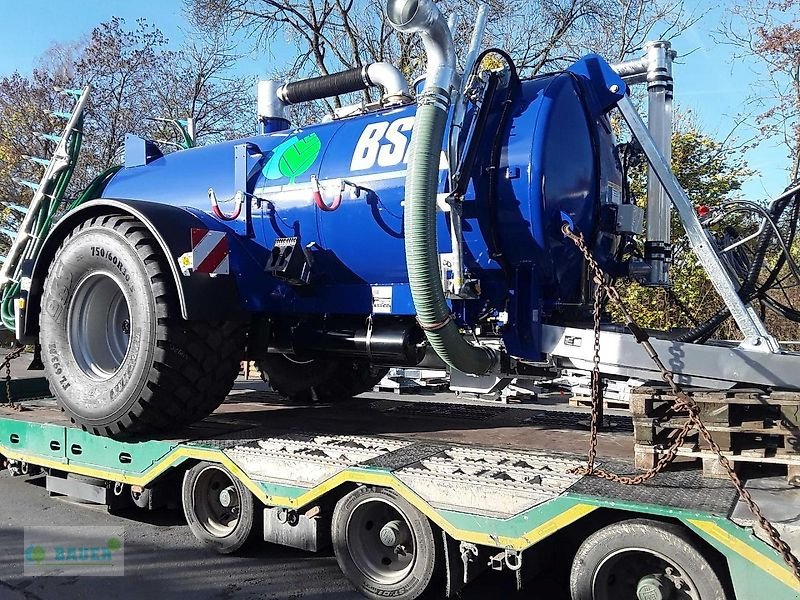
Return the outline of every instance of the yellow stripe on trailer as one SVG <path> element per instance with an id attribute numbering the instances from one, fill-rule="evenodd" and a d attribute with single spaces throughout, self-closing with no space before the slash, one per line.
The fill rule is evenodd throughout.
<path id="1" fill-rule="evenodd" d="M 463 529 L 455 526 L 420 496 L 390 473 L 347 468 L 295 498 L 269 495 L 222 451 L 185 446 L 179 446 L 167 454 L 152 467 L 143 473 L 135 475 L 105 470 L 101 468 L 61 462 L 38 456 L 31 457 L 17 451 L 0 447 L 7 458 L 23 461 L 40 466 L 132 485 L 145 486 L 170 468 L 186 460 L 203 460 L 223 465 L 266 505 L 300 509 L 340 486 L 349 483 L 378 486 L 393 489 L 437 525 L 455 539 L 476 544 L 522 551 L 528 548 L 563 528 L 579 520 L 598 508 L 598 506 L 585 503 L 577 503 L 518 537 L 501 536 L 490 533 Z"/>
<path id="2" fill-rule="evenodd" d="M 269 497 L 259 485 L 253 481 L 229 458 L 219 451 L 181 446 L 168 453 L 155 465 L 143 473 L 135 475 L 105 470 L 101 468 L 79 465 L 71 462 L 66 463 L 37 456 L 32 458 L 22 453 L 0 446 L 3 455 L 10 459 L 23 461 L 40 466 L 82 475 L 139 486 L 146 486 L 169 469 L 187 459 L 204 460 L 221 464 L 226 467 L 238 478 L 263 502 L 267 503 Z"/>
<path id="3" fill-rule="evenodd" d="M 794 590 L 800 592 L 800 584 L 789 569 L 775 561 L 739 539 L 731 535 L 714 522 L 697 519 L 687 519 L 687 522 L 719 542 L 751 563 L 757 566 L 789 587 Z"/>
<path id="4" fill-rule="evenodd" d="M 432 521 L 457 540 L 483 545 L 506 548 L 522 551 L 562 528 L 580 519 L 599 507 L 582 503 L 574 505 L 519 537 L 498 536 L 481 532 L 462 529 L 454 526 L 421 497 L 390 473 L 372 472 L 361 470 L 349 469 L 339 473 L 295 499 L 272 497 L 273 503 L 299 509 L 339 486 L 346 483 L 357 483 L 365 485 L 374 485 L 393 489 Z"/>

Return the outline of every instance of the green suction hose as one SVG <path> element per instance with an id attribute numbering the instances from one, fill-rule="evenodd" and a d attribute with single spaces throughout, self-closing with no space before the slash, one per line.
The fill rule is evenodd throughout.
<path id="1" fill-rule="evenodd" d="M 479 375 L 487 373 L 495 363 L 495 354 L 491 349 L 473 345 L 466 341 L 451 317 L 441 283 L 436 235 L 436 198 L 438 187 L 440 156 L 447 121 L 449 100 L 446 92 L 440 88 L 425 89 L 419 100 L 412 137 L 406 180 L 406 196 L 404 212 L 405 248 L 410 287 L 419 322 L 425 333 L 429 343 L 446 364 L 462 372 Z"/>

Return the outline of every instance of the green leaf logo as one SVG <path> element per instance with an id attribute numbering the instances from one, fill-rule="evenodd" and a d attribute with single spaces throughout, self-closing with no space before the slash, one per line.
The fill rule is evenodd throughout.
<path id="1" fill-rule="evenodd" d="M 46 559 L 46 553 L 43 547 L 37 546 L 32 549 L 31 556 L 32 560 L 38 563 Z"/>
<path id="2" fill-rule="evenodd" d="M 272 155 L 262 171 L 263 175 L 268 179 L 272 180 L 286 177 L 290 179 L 289 183 L 295 183 L 296 178 L 309 170 L 318 157 L 322 147 L 321 140 L 315 132 L 303 137 L 292 136 L 273 149 Z"/>

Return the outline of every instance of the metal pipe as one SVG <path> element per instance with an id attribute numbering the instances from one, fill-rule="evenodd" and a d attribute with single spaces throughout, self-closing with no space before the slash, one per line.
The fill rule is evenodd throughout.
<path id="1" fill-rule="evenodd" d="M 639 58 L 610 65 L 624 81 L 629 85 L 634 84 L 643 83 L 647 81 L 648 66 L 649 62 L 647 56 Z"/>
<path id="2" fill-rule="evenodd" d="M 485 32 L 489 10 L 487 4 L 481 4 L 478 8 L 467 55 L 464 62 L 464 76 L 465 78 L 473 71 L 475 62 L 479 52 Z M 463 97 L 463 91 L 468 82 L 464 81 L 461 87 Z"/>
<path id="3" fill-rule="evenodd" d="M 431 0 L 387 0 L 387 18 L 395 29 L 403 33 L 418 33 L 423 43 L 427 60 L 427 67 L 425 89 L 441 88 L 449 95 L 456 72 L 456 59 L 454 46 L 447 22 L 442 16 L 439 10 Z"/>
<path id="4" fill-rule="evenodd" d="M 383 88 L 382 102 L 385 104 L 404 104 L 410 102 L 411 98 L 407 81 L 398 68 L 391 64 L 384 62 L 378 62 L 369 64 L 364 67 L 364 80 L 373 86 L 379 86 Z"/>
<path id="5" fill-rule="evenodd" d="M 465 94 L 469 76 L 473 69 L 482 41 L 485 30 L 488 13 L 488 7 L 483 3 L 478 10 L 470 42 L 468 53 L 465 59 L 465 67 L 458 87 L 458 91 L 453 99 L 453 115 L 449 134 L 448 155 L 448 160 L 450 172 L 451 190 L 454 182 L 452 178 L 459 162 L 458 149 L 458 142 L 463 126 L 466 110 L 466 104 Z M 451 292 L 456 296 L 460 294 L 464 285 L 463 266 L 463 237 L 460 218 L 461 218 L 460 207 L 453 203 L 450 214 L 450 232 L 453 258 L 452 259 L 453 284 Z"/>
<path id="6" fill-rule="evenodd" d="M 263 80 L 258 82 L 257 91 L 257 115 L 261 135 L 279 130 L 289 128 L 289 120 L 286 109 L 286 105 L 278 97 L 277 93 L 280 86 L 279 82 L 272 80 Z"/>
<path id="7" fill-rule="evenodd" d="M 672 62 L 675 54 L 669 41 L 656 41 L 646 44 L 648 99 L 648 129 L 660 153 L 671 166 L 671 145 L 673 114 L 673 89 Z M 645 245 L 645 260 L 650 266 L 650 272 L 646 284 L 653 286 L 669 286 L 668 262 L 670 257 L 671 237 L 671 202 L 652 166 L 648 169 L 647 192 L 647 235 Z"/>

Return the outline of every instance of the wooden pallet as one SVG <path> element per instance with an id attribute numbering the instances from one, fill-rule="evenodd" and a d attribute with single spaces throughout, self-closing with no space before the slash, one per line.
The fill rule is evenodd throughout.
<path id="1" fill-rule="evenodd" d="M 800 483 L 800 393 L 748 389 L 724 391 L 687 390 L 699 408 L 701 419 L 736 470 L 743 463 L 749 462 L 786 465 L 788 480 Z M 668 388 L 648 388 L 635 389 L 631 395 L 630 406 L 634 428 L 636 466 L 642 469 L 651 468 L 665 448 L 669 447 L 678 431 L 685 424 L 685 417 L 673 411 L 672 406 L 675 399 Z M 718 460 L 698 431 L 694 430 L 687 437 L 683 446 L 679 449 L 678 456 L 702 460 L 704 473 L 714 477 L 726 475 Z"/>
<path id="2" fill-rule="evenodd" d="M 252 379 L 261 380 L 261 372 L 256 365 L 255 361 L 240 361 L 240 370 L 239 374 L 246 379 Z"/>
<path id="3" fill-rule="evenodd" d="M 414 383 L 398 382 L 398 385 L 388 385 L 381 383 L 373 387 L 373 392 L 390 392 L 398 395 L 409 394 L 434 393 L 448 390 L 448 383 L 436 383 L 421 385 Z"/>
<path id="4" fill-rule="evenodd" d="M 569 398 L 569 405 L 575 407 L 592 407 L 592 401 L 591 396 L 575 395 Z M 629 404 L 627 401 L 610 398 L 604 398 L 603 405 L 605 409 L 629 409 Z"/>

